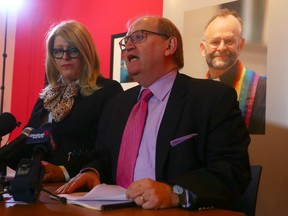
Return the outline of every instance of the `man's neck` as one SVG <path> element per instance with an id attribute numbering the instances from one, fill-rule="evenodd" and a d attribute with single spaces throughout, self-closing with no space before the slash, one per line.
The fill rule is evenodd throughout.
<path id="1" fill-rule="evenodd" d="M 174 67 L 171 67 L 164 69 L 162 73 L 157 71 L 148 77 L 144 74 L 146 76 L 139 76 L 143 74 L 139 74 L 137 77 L 133 77 L 135 81 L 139 83 L 139 85 L 143 86 L 144 87 L 148 87 L 152 85 L 152 84 L 160 79 L 172 71 L 176 71 L 178 70 L 176 66 L 172 66 Z"/>
<path id="2" fill-rule="evenodd" d="M 215 79 L 219 78 L 221 80 L 223 76 L 225 76 L 231 72 L 229 71 L 233 71 L 235 68 L 238 62 L 237 60 L 236 63 L 235 63 L 231 66 L 228 68 L 224 70 L 220 70 L 212 68 L 209 68 L 209 75 L 211 79 Z"/>
<path id="3" fill-rule="evenodd" d="M 209 75 L 211 79 L 219 79 L 220 81 L 225 83 L 231 86 L 235 86 L 234 85 L 236 81 L 239 77 L 239 71 L 237 70 L 239 63 L 238 65 L 238 60 L 236 64 L 235 64 L 227 70 L 225 70 L 220 76 L 220 73 L 218 73 L 218 76 L 211 76 L 211 71 L 209 71 Z"/>
<path id="4" fill-rule="evenodd" d="M 211 68 L 210 70 L 209 68 L 209 75 L 211 79 L 215 79 L 219 78 L 224 74 L 225 74 L 227 70 L 219 70 Z"/>

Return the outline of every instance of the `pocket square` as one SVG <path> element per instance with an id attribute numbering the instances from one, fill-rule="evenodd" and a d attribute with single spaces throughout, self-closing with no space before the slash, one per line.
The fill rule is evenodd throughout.
<path id="1" fill-rule="evenodd" d="M 171 141 L 170 140 L 170 145 L 173 147 L 191 138 L 197 135 L 196 133 L 191 133 L 193 134 L 189 134 L 178 138 Z"/>

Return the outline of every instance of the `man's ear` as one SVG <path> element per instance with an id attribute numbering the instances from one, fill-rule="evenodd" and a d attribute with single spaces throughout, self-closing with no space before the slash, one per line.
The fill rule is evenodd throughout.
<path id="1" fill-rule="evenodd" d="M 239 48 L 240 50 L 239 51 L 241 52 L 243 48 L 245 43 L 245 39 L 243 38 L 242 37 L 239 44 Z"/>
<path id="2" fill-rule="evenodd" d="M 176 37 L 170 37 L 167 41 L 167 47 L 165 52 L 165 56 L 171 55 L 176 51 L 178 44 Z"/>
<path id="3" fill-rule="evenodd" d="M 206 46 L 205 41 L 201 41 L 200 43 L 200 47 L 198 48 L 200 48 L 200 52 L 203 58 L 204 57 L 205 59 L 206 55 Z"/>

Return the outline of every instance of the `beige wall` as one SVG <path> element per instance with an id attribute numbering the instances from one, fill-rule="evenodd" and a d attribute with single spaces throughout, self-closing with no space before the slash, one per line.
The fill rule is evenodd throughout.
<path id="1" fill-rule="evenodd" d="M 258 67 L 260 71 L 267 68 L 268 81 L 267 86 L 266 135 L 251 135 L 252 141 L 249 150 L 251 160 L 251 164 L 261 164 L 263 169 L 258 196 L 256 215 L 259 216 L 284 215 L 288 215 L 287 202 L 288 204 L 288 172 L 286 167 L 288 163 L 288 87 L 287 83 L 288 79 L 288 56 L 287 52 L 288 48 L 288 27 L 287 22 L 288 16 L 287 12 L 288 4 L 287 0 L 268 0 L 267 30 L 267 38 L 264 39 L 267 41 L 267 67 L 259 64 L 257 61 L 265 61 L 266 57 L 262 56 L 256 59 L 249 59 Z M 231 1 L 211 0 L 200 1 L 198 0 L 164 0 L 164 4 L 163 15 L 168 18 L 174 21 L 184 36 L 185 28 L 185 19 L 184 12 L 223 3 Z M 189 57 L 200 51 L 196 47 L 194 50 L 185 51 L 186 62 Z M 190 71 L 185 67 L 182 72 L 192 75 L 197 71 Z M 202 24 L 199 17 L 198 24 Z"/>

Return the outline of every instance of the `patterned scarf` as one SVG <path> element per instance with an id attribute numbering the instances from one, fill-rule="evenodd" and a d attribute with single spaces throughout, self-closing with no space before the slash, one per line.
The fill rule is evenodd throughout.
<path id="1" fill-rule="evenodd" d="M 44 108 L 51 112 L 52 117 L 54 121 L 59 122 L 65 118 L 70 112 L 73 106 L 74 102 L 74 98 L 78 95 L 80 88 L 79 84 L 77 83 L 67 83 L 63 81 L 59 85 L 50 89 L 46 91 L 43 97 L 44 101 Z"/>

